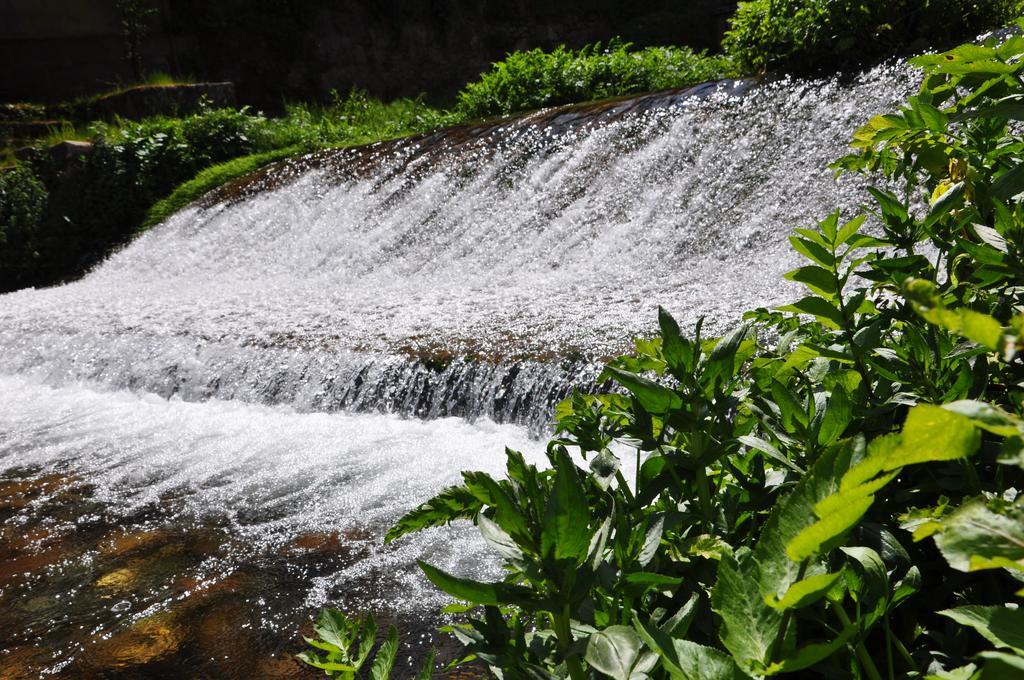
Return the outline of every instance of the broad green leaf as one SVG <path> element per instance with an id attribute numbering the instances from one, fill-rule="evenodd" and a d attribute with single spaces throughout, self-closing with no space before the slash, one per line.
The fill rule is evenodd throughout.
<path id="1" fill-rule="evenodd" d="M 1019 515 L 1012 517 L 994 512 L 979 501 L 972 501 L 940 521 L 940 533 L 935 534 L 935 541 L 939 549 L 952 568 L 965 572 L 991 568 L 1012 568 L 1024 570 L 1024 519 Z"/>
<path id="2" fill-rule="evenodd" d="M 494 519 L 501 528 L 508 533 L 519 543 L 523 545 L 531 545 L 533 541 L 533 536 L 527 527 L 527 523 L 515 501 L 503 485 L 508 486 L 508 482 L 499 483 L 486 473 L 465 471 L 462 474 L 465 482 L 465 486 L 478 500 L 494 509 L 495 513 Z"/>
<path id="3" fill-rule="evenodd" d="M 855 526 L 873 503 L 873 497 L 869 496 L 856 499 L 815 522 L 801 531 L 786 547 L 786 554 L 793 561 L 800 562 L 816 555 L 826 553 L 841 544 L 849 530 Z"/>
<path id="4" fill-rule="evenodd" d="M 656 554 L 662 538 L 664 527 L 664 515 L 659 513 L 656 517 L 649 518 L 650 524 L 645 534 L 644 542 L 637 556 L 637 562 L 642 566 L 649 564 Z"/>
<path id="5" fill-rule="evenodd" d="M 393 626 L 389 626 L 388 633 L 386 640 L 382 643 L 377 652 L 373 663 L 370 669 L 372 680 L 389 680 L 396 658 L 398 647 L 397 629 Z"/>
<path id="6" fill-rule="evenodd" d="M 481 512 L 476 519 L 480 533 L 490 547 L 494 549 L 499 555 L 513 563 L 521 562 L 524 556 L 522 551 L 513 538 L 485 515 Z"/>
<path id="7" fill-rule="evenodd" d="M 839 309 L 829 302 L 822 298 L 814 296 L 809 296 L 789 305 L 776 307 L 777 310 L 809 315 L 813 316 L 826 326 L 836 329 L 842 326 L 843 318 Z"/>
<path id="8" fill-rule="evenodd" d="M 815 293 L 833 299 L 838 290 L 838 284 L 833 274 L 824 268 L 816 266 L 805 266 L 789 272 L 785 275 L 786 279 L 802 283 Z"/>
<path id="9" fill-rule="evenodd" d="M 1013 168 L 999 176 L 992 184 L 989 191 L 989 198 L 1006 201 L 1014 197 L 1024 191 L 1024 163 Z"/>
<path id="10" fill-rule="evenodd" d="M 837 246 L 845 244 L 857 233 L 864 223 L 866 219 L 867 215 L 860 215 L 845 223 L 842 228 L 838 231 L 835 241 Z"/>
<path id="11" fill-rule="evenodd" d="M 943 408 L 968 418 L 979 428 L 1004 437 L 1020 436 L 1024 432 L 1024 421 L 1017 417 L 999 408 L 983 402 L 970 400 L 963 400 L 943 405 Z"/>
<path id="12" fill-rule="evenodd" d="M 807 644 L 800 647 L 787 654 L 781 662 L 771 664 L 768 668 L 766 674 L 771 675 L 782 673 L 789 673 L 808 668 L 830 657 L 846 645 L 850 638 L 859 631 L 855 624 L 843 629 L 835 639 L 829 642 Z"/>
<path id="13" fill-rule="evenodd" d="M 748 554 L 738 561 L 732 555 L 724 555 L 719 564 L 718 575 L 712 594 L 712 607 L 722 620 L 719 630 L 719 638 L 741 668 L 749 673 L 756 674 L 767 665 L 773 644 L 782 621 L 782 613 L 765 604 L 760 585 L 763 577 L 756 559 Z"/>
<path id="14" fill-rule="evenodd" d="M 824 596 L 842 575 L 840 572 L 813 575 L 795 583 L 790 587 L 782 598 L 776 599 L 771 595 L 766 599 L 766 603 L 770 606 L 781 611 L 789 609 L 797 609 L 805 607 L 816 602 Z"/>
<path id="15" fill-rule="evenodd" d="M 683 639 L 673 638 L 656 626 L 645 624 L 637 618 L 634 624 L 637 632 L 647 646 L 656 652 L 673 679 L 690 680 L 739 680 L 749 677 L 742 673 L 731 656 L 719 650 L 704 646 Z"/>
<path id="16" fill-rule="evenodd" d="M 681 584 L 683 580 L 682 577 L 674 577 L 652 572 L 631 572 L 625 576 L 625 582 L 630 584 L 657 587 L 660 590 L 672 589 Z"/>
<path id="17" fill-rule="evenodd" d="M 586 648 L 585 659 L 590 666 L 616 680 L 630 680 L 632 670 L 639 659 L 643 644 L 637 632 L 631 627 L 616 624 L 591 635 Z"/>
<path id="18" fill-rule="evenodd" d="M 807 239 L 792 235 L 789 239 L 794 249 L 812 261 L 828 270 L 834 270 L 836 262 L 834 256 L 827 250 L 819 244 Z"/>
<path id="19" fill-rule="evenodd" d="M 998 606 L 986 606 L 970 605 L 937 612 L 963 625 L 973 628 L 995 646 L 1013 650 L 1024 655 L 1024 610 Z"/>
<path id="20" fill-rule="evenodd" d="M 436 587 L 458 599 L 480 605 L 501 605 L 523 603 L 542 608 L 547 604 L 534 599 L 532 592 L 527 589 L 502 583 L 486 583 L 457 577 L 419 560 L 418 564 L 426 576 Z"/>
<path id="21" fill-rule="evenodd" d="M 323 609 L 319 615 L 314 630 L 320 639 L 336 647 L 347 659 L 347 652 L 353 641 L 354 626 L 343 612 L 335 609 Z"/>
<path id="22" fill-rule="evenodd" d="M 850 587 L 850 593 L 854 600 L 864 608 L 874 608 L 874 617 L 880 616 L 885 609 L 889 595 L 889 586 L 888 575 L 884 564 L 880 556 L 875 550 L 865 547 L 845 547 L 840 549 L 851 558 L 851 564 L 859 577 L 860 583 L 858 587 Z M 868 620 L 868 625 L 874 621 Z"/>
<path id="23" fill-rule="evenodd" d="M 676 392 L 665 386 L 643 377 L 609 365 L 604 369 L 607 374 L 633 394 L 644 409 L 653 414 L 663 414 L 682 406 L 682 400 Z"/>
<path id="24" fill-rule="evenodd" d="M 773 460 L 780 463 L 801 474 L 804 474 L 804 470 L 792 462 L 775 447 L 765 440 L 749 435 L 739 436 L 737 440 L 753 449 L 760 451 Z"/>
<path id="25" fill-rule="evenodd" d="M 842 387 L 837 385 L 833 390 L 827 402 L 826 408 L 817 437 L 818 443 L 822 445 L 827 445 L 831 444 L 840 438 L 852 419 L 852 405 L 846 392 Z"/>
<path id="26" fill-rule="evenodd" d="M 904 424 L 899 445 L 890 451 L 883 466 L 883 470 L 891 470 L 913 464 L 934 461 L 954 460 L 968 457 L 976 451 L 980 443 L 980 436 L 970 419 L 946 409 L 928 404 L 921 404 L 911 409 Z"/>
<path id="27" fill-rule="evenodd" d="M 553 555 L 556 560 L 568 559 L 580 561 L 585 559 L 591 536 L 589 506 L 580 478 L 579 470 L 563 448 L 557 448 L 555 455 L 555 466 L 556 474 L 545 512 L 541 534 L 541 553 L 546 556 Z"/>
<path id="28" fill-rule="evenodd" d="M 666 362 L 673 371 L 691 371 L 694 361 L 695 344 L 683 338 L 677 323 L 667 311 L 660 307 L 658 313 L 662 339 L 662 351 Z"/>
<path id="29" fill-rule="evenodd" d="M 985 651 L 978 655 L 984 660 L 984 666 L 979 680 L 1020 680 L 1024 675 L 1024 655 Z"/>
<path id="30" fill-rule="evenodd" d="M 798 580 L 799 564 L 789 559 L 786 554 L 786 545 L 816 520 L 815 507 L 838 490 L 843 477 L 850 469 L 863 459 L 867 450 L 862 438 L 858 437 L 840 442 L 827 448 L 819 457 L 809 472 L 800 481 L 789 495 L 776 505 L 764 527 L 754 552 L 757 559 L 762 580 L 760 586 L 763 596 L 782 597 L 788 588 Z"/>

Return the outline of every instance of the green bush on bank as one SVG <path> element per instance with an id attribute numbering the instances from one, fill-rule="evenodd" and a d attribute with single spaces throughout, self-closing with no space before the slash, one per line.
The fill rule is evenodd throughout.
<path id="1" fill-rule="evenodd" d="M 0 171 L 0 271 L 4 277 L 17 281 L 23 280 L 36 258 L 32 245 L 48 199 L 48 194 L 44 185 L 27 167 L 16 167 Z"/>
<path id="2" fill-rule="evenodd" d="M 828 69 L 834 70 L 871 63 L 892 55 L 923 51 L 929 48 L 947 46 L 1004 25 L 1020 12 L 1022 3 L 1018 0 L 748 0 L 739 4 L 722 47 L 746 73 L 773 69 L 806 72 Z"/>
<path id="3" fill-rule="evenodd" d="M 502 61 L 496 63 L 475 82 L 467 84 L 458 95 L 456 111 L 460 117 L 468 119 L 510 114 L 515 112 L 563 104 L 589 101 L 628 94 L 689 86 L 704 82 L 736 76 L 737 72 L 729 59 L 695 52 L 687 47 L 652 47 L 634 51 L 628 43 L 613 42 L 604 49 L 599 42 L 574 51 L 561 46 L 549 52 L 538 49 L 511 53 Z"/>

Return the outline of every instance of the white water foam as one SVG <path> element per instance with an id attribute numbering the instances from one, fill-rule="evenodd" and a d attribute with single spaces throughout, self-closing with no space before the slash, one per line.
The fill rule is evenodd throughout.
<path id="1" fill-rule="evenodd" d="M 22 291 L 0 297 L 0 373 L 30 373 L 50 385 L 78 381 L 198 399 L 219 398 L 285 404 L 312 411 L 342 408 L 403 412 L 425 417 L 482 415 L 543 426 L 552 405 L 574 384 L 588 385 L 595 372 L 558 364 L 563 356 L 593 358 L 624 350 L 632 337 L 652 331 L 658 304 L 674 312 L 684 329 L 706 314 L 709 333 L 726 327 L 745 309 L 782 302 L 796 293 L 781 275 L 798 263 L 785 238 L 793 228 L 810 225 L 837 207 L 853 211 L 861 195 L 855 181 L 836 182 L 826 164 L 842 154 L 853 130 L 872 114 L 891 109 L 910 90 L 912 77 L 902 70 L 880 68 L 847 85 L 834 80 L 764 84 L 740 97 L 722 94 L 587 127 L 538 129 L 508 137 L 497 128 L 486 143 L 452 154 L 427 150 L 406 167 L 407 155 L 383 156 L 371 176 L 341 180 L 311 169 L 292 183 L 231 205 L 187 209 L 138 239 L 81 281 L 52 289 Z M 467 352 L 483 358 L 490 369 L 458 362 Z M 411 361 L 427 353 L 434 365 Z"/>

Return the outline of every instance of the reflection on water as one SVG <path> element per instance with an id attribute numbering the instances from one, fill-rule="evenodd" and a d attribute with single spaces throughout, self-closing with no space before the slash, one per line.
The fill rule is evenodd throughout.
<path id="1" fill-rule="evenodd" d="M 303 645 L 295 631 L 309 632 L 309 619 L 316 611 L 304 602 L 316 576 L 333 572 L 366 556 L 367 532 L 304 533 L 271 554 L 254 553 L 222 523 L 178 524 L 167 508 L 155 503 L 124 517 L 94 498 L 94 488 L 70 476 L 23 469 L 6 471 L 0 480 L 0 678 L 31 678 L 50 670 L 67 677 L 153 678 L 180 677 L 183 669 L 202 677 L 298 678 L 316 676 L 291 658 Z M 435 623 L 429 616 L 377 611 L 378 620 L 395 622 L 403 632 L 405 656 L 420 658 L 431 641 Z"/>

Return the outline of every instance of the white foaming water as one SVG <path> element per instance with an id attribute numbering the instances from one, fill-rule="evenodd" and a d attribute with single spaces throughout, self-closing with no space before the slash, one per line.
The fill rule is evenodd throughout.
<path id="1" fill-rule="evenodd" d="M 797 264 L 785 238 L 794 227 L 810 225 L 837 207 L 853 210 L 860 196 L 852 182 L 835 182 L 827 164 L 842 153 L 853 129 L 871 114 L 891 109 L 910 89 L 909 73 L 879 68 L 849 86 L 833 81 L 763 84 L 737 98 L 730 91 L 581 126 L 497 127 L 480 143 L 451 149 L 380 151 L 376 171 L 342 180 L 325 170 L 310 169 L 292 183 L 230 205 L 187 209 L 130 244 L 80 282 L 46 290 L 20 292 L 0 297 L 0 372 L 30 373 L 51 385 L 80 380 L 197 400 L 212 397 L 291 405 L 302 410 L 386 410 L 428 417 L 481 415 L 543 427 L 553 404 L 574 384 L 589 386 L 597 372 L 584 367 L 595 358 L 626 349 L 631 338 L 653 329 L 659 303 L 675 314 L 684 328 L 706 314 L 710 331 L 719 330 L 745 309 L 781 302 L 795 293 L 780 275 Z M 468 353 L 487 361 L 460 361 Z"/>
<path id="2" fill-rule="evenodd" d="M 400 516 L 449 485 L 459 483 L 461 470 L 481 470 L 500 476 L 504 469 L 504 446 L 520 449 L 536 465 L 543 459 L 542 445 L 519 427 L 451 418 L 430 421 L 406 420 L 390 415 L 299 414 L 287 408 L 218 401 L 197 404 L 123 392 L 102 393 L 76 386 L 49 388 L 20 378 L 0 377 L 0 393 L 17 397 L 0 400 L 0 469 L 32 469 L 80 477 L 95 487 L 91 498 L 127 518 L 146 506 L 167 507 L 173 521 L 183 524 L 219 520 L 231 536 L 248 544 L 254 553 L 272 554 L 300 535 L 336 532 L 363 537 L 352 540 L 366 557 L 324 579 L 321 585 L 350 584 L 377 573 L 375 580 L 349 596 L 364 602 L 385 599 L 396 609 L 428 609 L 440 600 L 415 572 L 415 559 L 428 559 L 460 573 L 495 575 L 482 542 L 469 527 L 432 530 L 401 540 L 392 548 L 381 547 L 383 534 Z"/>

